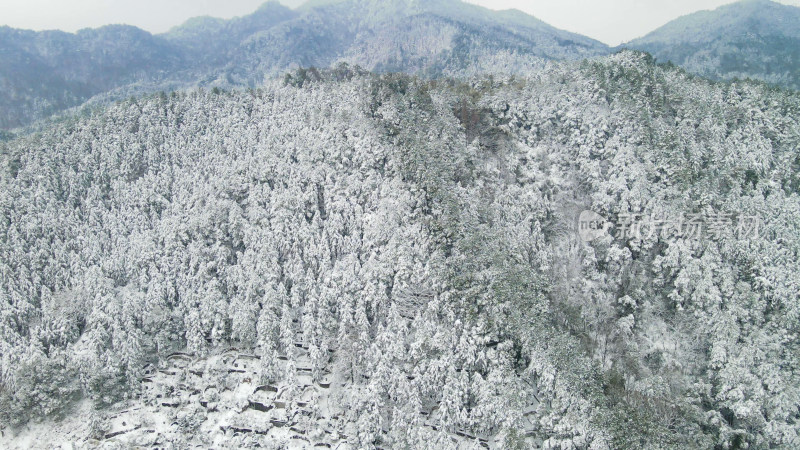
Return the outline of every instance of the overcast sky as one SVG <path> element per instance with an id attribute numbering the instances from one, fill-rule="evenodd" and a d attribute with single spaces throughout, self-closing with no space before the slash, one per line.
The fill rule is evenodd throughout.
<path id="1" fill-rule="evenodd" d="M 257 8 L 265 0 L 0 0 L 0 25 L 36 30 L 57 29 L 69 31 L 115 23 L 124 23 L 134 25 L 155 33 L 163 32 L 191 17 L 205 15 L 228 18 L 248 14 Z M 526 12 L 556 27 L 586 35 L 611 45 L 616 45 L 641 36 L 677 17 L 703 9 L 713 9 L 732 0 L 467 0 L 494 9 L 516 8 Z M 289 6 L 296 6 L 304 0 L 281 0 Z M 780 2 L 800 6 L 800 0 L 783 0 Z"/>

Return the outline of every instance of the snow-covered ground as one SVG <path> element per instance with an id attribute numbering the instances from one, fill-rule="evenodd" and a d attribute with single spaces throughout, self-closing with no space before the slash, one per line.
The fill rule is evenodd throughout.
<path id="1" fill-rule="evenodd" d="M 12 449 L 151 448 L 167 449 L 194 448 L 282 448 L 293 449 L 322 448 L 351 449 L 349 437 L 358 432 L 353 423 L 347 421 L 347 411 L 339 406 L 343 384 L 341 378 L 329 373 L 322 374 L 314 382 L 305 350 L 299 343 L 292 358 L 280 357 L 285 375 L 283 382 L 270 384 L 262 382 L 259 357 L 231 349 L 203 358 L 195 358 L 188 354 L 176 353 L 159 364 L 147 368 L 139 397 L 103 411 L 95 411 L 89 401 L 81 401 L 60 421 L 32 422 L 22 428 L 3 430 L 2 447 Z M 490 438 L 478 437 L 457 431 L 448 435 L 453 448 L 494 448 Z M 437 428 L 437 407 L 430 410 L 420 412 L 420 419 L 427 431 L 434 434 L 445 433 Z"/>

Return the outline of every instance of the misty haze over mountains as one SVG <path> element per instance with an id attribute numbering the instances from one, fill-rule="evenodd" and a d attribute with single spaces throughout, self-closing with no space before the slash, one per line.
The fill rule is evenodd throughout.
<path id="1" fill-rule="evenodd" d="M 0 27 L 0 129 L 19 127 L 90 100 L 118 99 L 137 94 L 193 86 L 255 86 L 294 67 L 328 67 L 344 62 L 377 72 L 403 72 L 429 77 L 460 76 L 489 71 L 520 74 L 547 61 L 570 61 L 608 54 L 616 50 L 592 39 L 557 29 L 519 11 L 494 11 L 455 0 L 416 1 L 404 0 L 312 1 L 295 10 L 270 1 L 249 16 L 227 20 L 204 17 L 192 19 L 165 34 L 153 35 L 134 27 L 114 25 L 72 34 L 57 31 L 33 32 Z M 800 9 L 763 0 L 751 0 L 683 17 L 623 47 L 651 52 L 660 62 L 671 61 L 694 73 L 714 79 L 751 78 L 797 89 Z"/>

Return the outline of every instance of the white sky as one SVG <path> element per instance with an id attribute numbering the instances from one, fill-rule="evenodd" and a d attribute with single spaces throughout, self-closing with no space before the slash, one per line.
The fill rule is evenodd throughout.
<path id="1" fill-rule="evenodd" d="M 155 33 L 163 32 L 191 17 L 205 15 L 228 18 L 247 14 L 255 10 L 265 0 L 0 0 L 0 25 L 36 30 L 57 29 L 69 31 L 115 23 L 124 23 L 134 25 Z M 556 27 L 586 35 L 611 45 L 616 45 L 641 36 L 680 16 L 704 9 L 713 9 L 732 0 L 467 0 L 494 9 L 516 8 L 526 12 Z M 291 7 L 301 4 L 304 0 L 280 0 Z M 782 3 L 800 6 L 800 0 L 781 0 Z"/>

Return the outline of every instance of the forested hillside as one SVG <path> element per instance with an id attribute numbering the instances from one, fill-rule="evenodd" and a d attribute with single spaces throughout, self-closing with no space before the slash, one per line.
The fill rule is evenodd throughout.
<path id="1" fill-rule="evenodd" d="M 645 54 L 625 52 L 591 62 L 557 64 L 522 77 L 477 77 L 469 81 L 429 81 L 405 75 L 372 75 L 342 66 L 330 71 L 300 71 L 250 91 L 200 90 L 132 99 L 43 127 L 41 132 L 0 142 L 0 414 L 8 446 L 27 446 L 32 433 L 89 445 L 284 447 L 341 445 L 345 448 L 619 448 L 792 448 L 800 446 L 799 324 L 800 312 L 800 95 L 751 83 L 717 84 L 657 65 Z M 577 215 L 585 209 L 619 222 L 623 216 L 717 218 L 705 233 L 689 234 L 681 227 L 610 233 L 585 243 L 577 232 Z M 756 233 L 744 233 L 722 217 L 758 218 Z M 86 427 L 62 432 L 57 423 L 65 417 Z"/>

